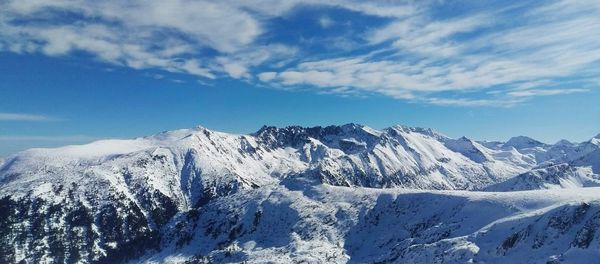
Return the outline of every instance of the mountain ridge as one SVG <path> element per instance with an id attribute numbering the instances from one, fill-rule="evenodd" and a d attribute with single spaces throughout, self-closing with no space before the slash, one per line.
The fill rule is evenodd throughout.
<path id="1" fill-rule="evenodd" d="M 254 210 L 254 216 L 240 212 L 240 217 L 268 219 L 284 226 L 275 233 L 284 234 L 284 229 L 302 225 L 337 234 L 348 232 L 337 228 L 329 229 L 327 225 L 289 207 L 323 203 L 326 209 L 343 200 L 355 201 L 366 189 L 381 190 L 381 195 L 409 190 L 426 193 L 473 191 L 508 182 L 531 171 L 539 171 L 553 164 L 568 164 L 568 169 L 551 170 L 552 175 L 536 178 L 536 184 L 527 186 L 562 188 L 568 198 L 572 188 L 596 185 L 556 184 L 556 179 L 573 179 L 574 172 L 585 171 L 588 179 L 596 179 L 599 148 L 593 141 L 569 144 L 528 144 L 524 147 L 490 147 L 465 137 L 453 139 L 431 129 L 396 126 L 379 130 L 356 124 L 347 124 L 342 126 L 310 127 L 291 126 L 283 128 L 265 126 L 254 133 L 246 135 L 228 134 L 199 127 L 163 132 L 150 136 L 126 140 L 102 140 L 83 145 L 76 145 L 50 149 L 31 149 L 8 157 L 0 166 L 0 207 L 9 213 L 0 220 L 0 250 L 1 262 L 11 263 L 26 260 L 32 262 L 55 260 L 105 263 L 120 262 L 154 252 L 170 255 L 205 236 L 196 232 L 212 233 L 216 238 L 207 240 L 201 257 L 194 253 L 180 263 L 190 260 L 235 261 L 236 257 L 225 254 L 229 250 L 251 257 L 254 249 L 240 248 L 236 239 L 246 233 L 261 234 L 247 228 L 254 221 L 238 219 L 230 226 L 214 225 L 210 231 L 199 226 L 198 217 L 209 222 L 223 221 L 223 215 L 214 215 L 208 208 L 226 206 L 239 197 L 248 197 L 248 202 L 264 209 L 261 213 L 245 205 L 240 210 Z M 325 245 L 333 250 L 336 262 L 346 262 L 352 251 L 301 235 L 298 239 Z M 358 197 L 332 201 L 312 195 L 323 190 L 343 190 L 349 196 L 356 189 Z M 269 196 L 277 194 L 290 203 L 282 205 L 268 199 L 253 196 L 260 193 Z M 285 240 L 265 245 L 273 250 L 295 243 Z M 406 251 L 404 256 L 417 259 L 436 252 L 422 251 L 418 254 Z M 433 207 L 441 216 L 449 214 L 443 208 Z M 208 246 L 223 235 L 222 245 Z M 282 221 L 269 217 L 278 215 L 288 212 Z M 361 215 L 353 215 L 351 221 L 364 221 Z M 334 221 L 345 221 L 341 215 L 333 215 Z M 184 237 L 177 234 L 180 229 L 189 230 Z M 295 205 L 290 199 L 298 199 L 305 202 Z M 267 204 L 277 210 L 264 211 Z M 366 262 L 375 261 L 370 257 L 362 256 Z M 372 204 L 359 210 L 373 210 Z M 357 209 L 348 204 L 347 212 Z M 460 201 L 466 206 L 471 206 L 468 201 Z M 433 217 L 422 221 L 436 221 Z"/>

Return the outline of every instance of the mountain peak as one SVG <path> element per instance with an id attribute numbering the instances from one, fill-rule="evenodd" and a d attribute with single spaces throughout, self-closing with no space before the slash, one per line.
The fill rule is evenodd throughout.
<path id="1" fill-rule="evenodd" d="M 345 138 L 361 138 L 366 139 L 380 136 L 381 132 L 359 124 L 350 123 L 342 125 L 333 125 L 324 127 L 320 126 L 309 127 L 295 126 L 289 126 L 281 128 L 273 126 L 264 126 L 252 135 L 258 138 L 259 140 L 272 146 L 296 146 L 305 142 L 310 138 L 313 138 L 328 143 L 336 142 Z"/>
<path id="2" fill-rule="evenodd" d="M 517 136 L 509 139 L 504 145 L 505 146 L 509 146 L 513 147 L 517 149 L 526 148 L 530 148 L 535 147 L 542 146 L 545 144 L 541 142 L 526 136 Z"/>
<path id="3" fill-rule="evenodd" d="M 386 129 L 384 130 L 389 131 L 393 130 L 398 132 L 411 133 L 418 133 L 439 139 L 447 138 L 446 136 L 433 129 L 429 128 L 416 127 L 412 127 L 404 125 L 396 125 Z"/>
<path id="4" fill-rule="evenodd" d="M 284 132 L 285 133 L 300 134 L 305 133 L 313 135 L 314 134 L 319 134 L 323 135 L 336 134 L 336 135 L 344 132 L 350 132 L 359 130 L 363 131 L 375 130 L 360 124 L 352 123 L 348 123 L 343 125 L 332 125 L 324 127 L 322 126 L 305 127 L 296 125 L 292 126 L 280 127 L 264 125 L 256 132 L 251 135 L 259 136 L 268 133 L 274 133 L 278 132 L 280 133 Z"/>
<path id="5" fill-rule="evenodd" d="M 573 145 L 573 143 L 565 139 L 562 139 L 558 141 L 555 144 L 555 145 L 560 146 L 569 146 Z"/>

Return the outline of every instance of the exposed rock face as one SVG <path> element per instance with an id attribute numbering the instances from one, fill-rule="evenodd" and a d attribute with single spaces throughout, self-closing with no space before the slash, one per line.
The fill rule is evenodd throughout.
<path id="1" fill-rule="evenodd" d="M 79 200 L 67 195 L 66 199 L 58 203 L 38 198 L 25 198 L 14 200 L 8 197 L 0 199 L 0 207 L 3 213 L 0 220 L 0 236 L 2 240 L 1 258 L 2 263 L 14 263 L 23 260 L 33 263 L 48 261 L 59 263 L 95 262 L 100 263 L 112 263 L 126 260 L 139 254 L 149 249 L 158 248 L 159 242 L 159 235 L 157 230 L 151 228 L 145 216 L 136 205 L 121 197 L 115 197 L 110 203 L 86 205 Z M 173 215 L 174 211 L 169 214 L 161 215 L 164 219 Z M 73 190 L 66 188 L 67 193 Z M 166 203 L 164 208 L 170 208 Z"/>

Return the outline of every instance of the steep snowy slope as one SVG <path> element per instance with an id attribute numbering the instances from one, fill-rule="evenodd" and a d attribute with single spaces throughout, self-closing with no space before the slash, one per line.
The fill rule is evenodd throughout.
<path id="1" fill-rule="evenodd" d="M 502 182 L 486 187 L 485 190 L 490 191 L 510 191 L 559 188 L 576 188 L 583 187 L 600 186 L 600 145 L 594 144 L 595 139 L 578 144 L 561 142 L 549 147 L 543 152 L 537 153 L 538 157 L 543 157 L 543 162 L 532 170 L 514 177 Z"/>
<path id="2" fill-rule="evenodd" d="M 216 199 L 200 209 L 183 214 L 170 223 L 170 230 L 164 237 L 162 250 L 149 253 L 133 262 L 162 263 L 215 263 L 236 262 L 263 263 L 267 262 L 288 263 L 456 263 L 545 263 L 549 261 L 568 263 L 597 260 L 600 256 L 600 239 L 598 231 L 600 216 L 599 188 L 585 188 L 577 191 L 561 190 L 508 193 L 489 193 L 454 191 L 414 191 L 393 189 L 385 190 L 328 186 L 324 185 L 304 186 L 300 185 L 265 187 Z"/>
<path id="3" fill-rule="evenodd" d="M 577 167 L 564 163 L 560 164 L 537 168 L 500 183 L 489 186 L 484 189 L 487 191 L 498 191 L 496 192 L 544 189 L 573 188 L 600 186 L 600 175 L 594 173 L 590 167 Z"/>
<path id="4" fill-rule="evenodd" d="M 310 163 L 307 173 L 313 174 L 325 183 L 344 186 L 388 187 L 401 186 L 411 188 L 442 189 L 474 189 L 509 177 L 529 169 L 535 165 L 534 161 L 518 163 L 511 160 L 520 160 L 512 157 L 517 153 L 499 150 L 485 150 L 487 155 L 496 155 L 498 160 L 476 159 L 467 149 L 461 149 L 448 138 L 429 129 L 413 128 L 401 126 L 396 126 L 379 131 L 355 124 L 349 124 L 344 126 L 316 127 L 312 128 L 292 127 L 283 128 L 265 127 L 255 134 L 259 143 L 273 149 L 288 147 L 302 150 L 304 161 Z"/>
<path id="5" fill-rule="evenodd" d="M 594 173 L 600 174 L 600 148 L 599 148 L 597 149 L 579 157 L 571 162 L 574 166 L 590 166 Z"/>
<path id="6" fill-rule="evenodd" d="M 560 140 L 554 144 L 545 144 L 536 140 L 523 136 L 510 138 L 508 142 L 500 142 L 496 141 L 490 142 L 486 141 L 482 141 L 479 143 L 489 149 L 511 151 L 518 152 L 522 157 L 531 163 L 542 164 L 549 161 L 554 164 L 561 163 L 565 163 L 569 162 L 596 150 L 600 147 L 600 140 L 597 136 L 587 141 L 580 143 L 573 143 L 566 140 Z"/>
<path id="7" fill-rule="evenodd" d="M 588 171 L 597 174 L 599 144 L 597 138 L 580 144 L 507 146 L 489 147 L 467 138 L 451 139 L 432 130 L 399 126 L 378 130 L 354 124 L 339 126 L 317 127 L 264 127 L 252 135 L 236 135 L 217 132 L 200 127 L 160 133 L 153 136 L 129 140 L 104 140 L 85 145 L 48 149 L 31 149 L 6 158 L 0 165 L 0 235 L 0 263 L 77 262 L 111 263 L 124 261 L 151 251 L 173 258 L 182 253 L 188 242 L 198 240 L 203 249 L 192 253 L 216 259 L 230 259 L 230 251 L 239 251 L 237 246 L 221 240 L 236 238 L 249 224 L 234 230 L 216 226 L 203 229 L 198 226 L 211 222 L 217 225 L 242 221 L 231 217 L 229 210 L 254 210 L 247 207 L 273 200 L 257 215 L 246 215 L 243 221 L 260 218 L 264 212 L 276 217 L 259 231 L 253 247 L 251 242 L 241 256 L 244 260 L 247 254 L 256 254 L 257 260 L 288 251 L 294 239 L 310 240 L 301 246 L 331 248 L 333 256 L 314 253 L 317 260 L 347 260 L 351 250 L 343 246 L 345 242 L 328 236 L 311 239 L 312 230 L 330 230 L 332 236 L 343 234 L 359 222 L 357 214 L 344 220 L 336 216 L 325 223 L 321 218 L 332 214 L 328 203 L 339 203 L 313 194 L 324 188 L 345 193 L 348 200 L 342 202 L 352 214 L 366 213 L 373 204 L 361 204 L 360 199 L 377 199 L 352 188 L 358 187 L 454 190 L 479 190 L 495 184 L 510 184 L 513 178 L 539 166 L 548 166 L 554 162 L 567 162 L 575 175 Z M 268 232 L 285 233 L 299 225 L 306 229 L 300 236 L 287 239 L 270 237 Z M 294 261 L 301 257 L 310 258 L 312 250 L 303 248 L 302 253 L 282 254 L 282 260 Z M 296 211 L 295 202 L 306 203 L 326 211 Z M 541 181 L 521 189 L 548 188 L 550 183 Z M 589 175 L 590 182 L 580 181 L 581 186 L 591 186 L 596 176 Z M 314 187 L 320 184 L 343 186 L 348 188 Z M 521 141 L 513 140 L 514 145 L 523 145 Z M 289 222 L 288 215 L 297 222 Z M 336 225 L 347 225 L 340 230 Z M 364 256 L 366 263 L 372 259 Z"/>
<path id="8" fill-rule="evenodd" d="M 3 252 L 1 262 L 13 262 L 26 259 L 34 263 L 46 259 L 64 260 L 68 262 L 81 261 L 113 262 L 130 256 L 157 245 L 160 227 L 178 212 L 200 206 L 214 197 L 234 193 L 239 189 L 251 188 L 276 182 L 269 174 L 292 171 L 301 165 L 296 155 L 283 150 L 264 152 L 243 151 L 242 148 L 252 149 L 253 138 L 223 134 L 198 128 L 164 133 L 151 137 L 132 140 L 117 140 L 103 141 L 81 146 L 72 146 L 56 149 L 36 149 L 24 152 L 8 159 L 0 170 L 0 205 L 5 213 L 0 220 L 0 234 Z"/>

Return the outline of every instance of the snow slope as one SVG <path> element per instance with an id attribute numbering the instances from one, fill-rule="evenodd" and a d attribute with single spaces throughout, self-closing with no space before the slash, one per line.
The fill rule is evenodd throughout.
<path id="1" fill-rule="evenodd" d="M 171 223 L 175 230 L 164 237 L 162 250 L 151 252 L 131 262 L 158 263 L 212 262 L 287 263 L 462 263 L 544 263 L 555 260 L 564 263 L 579 263 L 583 260 L 591 261 L 600 257 L 600 238 L 596 231 L 600 220 L 600 202 L 597 195 L 599 188 L 570 189 L 508 193 L 491 193 L 456 191 L 422 191 L 395 189 L 386 190 L 329 186 L 325 185 L 297 186 L 264 187 L 216 199 L 192 214 L 184 214 Z"/>
<path id="2" fill-rule="evenodd" d="M 576 167 L 565 163 L 561 164 L 537 168 L 500 183 L 486 187 L 485 190 L 490 191 L 514 191 L 527 190 L 546 189 L 569 188 L 591 187 L 600 186 L 600 179 L 599 175 L 593 173 L 591 167 Z"/>

